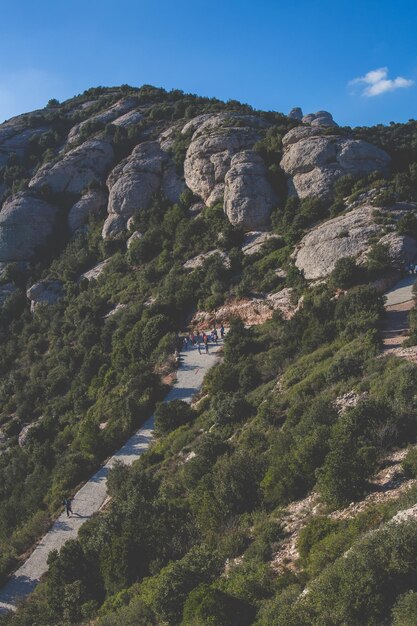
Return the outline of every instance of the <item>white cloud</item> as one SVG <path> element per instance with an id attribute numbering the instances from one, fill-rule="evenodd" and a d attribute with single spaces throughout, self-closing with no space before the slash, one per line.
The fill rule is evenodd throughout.
<path id="1" fill-rule="evenodd" d="M 363 87 L 361 95 L 368 97 L 376 96 L 389 91 L 393 91 L 397 89 L 409 87 L 413 85 L 415 81 L 399 76 L 393 79 L 388 78 L 388 67 L 383 67 L 368 72 L 362 77 L 356 78 L 349 82 L 349 86 L 353 87 L 359 85 Z"/>

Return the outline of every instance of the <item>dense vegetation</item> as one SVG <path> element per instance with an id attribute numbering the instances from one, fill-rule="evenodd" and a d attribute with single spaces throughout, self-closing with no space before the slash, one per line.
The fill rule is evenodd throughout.
<path id="1" fill-rule="evenodd" d="M 296 298 L 303 295 L 303 306 L 289 322 L 278 314 L 260 327 L 249 329 L 235 320 L 227 335 L 223 361 L 207 375 L 202 399 L 194 409 L 177 402 L 156 409 L 157 441 L 131 469 L 116 465 L 107 482 L 111 500 L 105 511 L 84 525 L 78 537 L 50 556 L 47 578 L 16 615 L 0 618 L 6 626 L 80 624 L 95 618 L 100 626 L 132 625 L 233 626 L 379 625 L 392 614 L 393 625 L 415 623 L 417 611 L 415 522 L 385 524 L 399 510 L 417 503 L 416 488 L 391 504 L 374 505 L 353 519 L 333 520 L 327 514 L 365 496 L 371 489 L 370 478 L 388 451 L 417 443 L 416 366 L 393 358 L 379 359 L 383 300 L 369 283 L 392 268 L 385 247 L 375 245 L 364 267 L 347 258 L 338 263 L 328 283 L 309 288 L 290 260 L 293 246 L 311 224 L 347 209 L 344 201 L 374 187 L 400 198 L 416 191 L 414 148 L 405 154 L 403 144 L 410 125 L 355 130 L 356 134 L 389 148 L 398 166 L 392 179 L 340 180 L 330 208 L 313 198 L 299 202 L 291 198 L 272 217 L 272 226 L 281 237 L 267 242 L 259 253 L 245 258 L 241 251 L 242 233 L 227 222 L 221 207 L 206 208 L 195 218 L 190 213 L 194 198 L 187 192 L 175 206 L 160 198 L 135 217 L 135 226 L 145 235 L 126 250 L 125 241 L 103 242 L 100 236 L 103 215 L 90 223 L 88 230 L 69 240 L 63 231 L 64 250 L 47 253 L 26 273 L 18 266 L 9 267 L 4 282 L 12 278 L 21 287 L 0 310 L 0 421 L 7 440 L 0 456 L 0 576 L 4 577 L 60 508 L 63 496 L 71 492 L 150 415 L 166 390 L 161 379 L 171 371 L 178 330 L 185 327 L 195 309 L 212 310 L 231 295 L 240 297 L 292 286 Z M 102 95 L 98 111 L 116 101 L 121 92 L 98 88 L 62 105 L 54 101 L 30 123 L 41 126 L 45 117 L 55 116 L 58 136 L 41 144 L 12 171 L 4 167 L 1 174 L 8 193 L 24 186 L 28 173 L 55 154 L 67 112 L 93 96 Z M 126 86 L 121 91 L 149 105 L 147 121 L 186 119 L 203 112 L 226 110 L 249 111 L 249 107 L 149 88 L 134 90 Z M 285 539 L 285 506 L 308 495 L 313 488 L 319 495 L 323 512 L 309 521 L 298 539 L 300 559 L 296 569 L 274 567 L 274 557 Z M 283 193 L 283 178 L 278 166 L 282 137 L 294 123 L 279 114 L 269 113 L 275 125 L 255 147 L 267 162 L 272 183 Z M 64 281 L 65 299 L 30 314 L 23 289 L 45 275 Z M 111 127 L 87 126 L 82 138 L 107 132 L 122 158 L 144 130 L 144 122 L 126 134 Z M 228 253 L 231 263 L 227 269 L 216 254 L 195 271 L 184 270 L 183 262 L 216 246 Z M 98 281 L 78 280 L 82 272 L 111 255 L 111 261 Z M 335 401 L 352 390 L 360 397 L 355 407 L 340 412 Z M 188 137 L 177 136 L 172 149 L 178 168 L 182 165 Z M 417 459 L 412 446 L 403 465 L 408 476 L 417 476 Z M 32 424 L 23 448 L 16 441 L 25 424 Z M 407 233 L 416 226 L 405 222 L 395 226 Z M 286 279 L 276 273 L 278 267 L 286 269 Z M 411 342 L 417 333 L 413 316 Z"/>

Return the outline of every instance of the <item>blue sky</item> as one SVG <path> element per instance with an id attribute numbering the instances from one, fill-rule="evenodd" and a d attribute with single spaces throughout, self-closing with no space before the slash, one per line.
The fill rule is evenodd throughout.
<path id="1" fill-rule="evenodd" d="M 224 99 L 237 99 L 263 109 L 287 112 L 294 106 L 301 106 L 305 113 L 322 109 L 330 110 L 339 124 L 364 125 L 417 118 L 417 2 L 409 0 L 316 1 L 244 0 L 2 0 L 0 31 L 0 121 L 15 114 L 44 106 L 49 98 L 66 99 L 92 86 L 128 83 L 137 86 L 146 83 Z M 368 75 L 365 81 L 350 82 Z"/>

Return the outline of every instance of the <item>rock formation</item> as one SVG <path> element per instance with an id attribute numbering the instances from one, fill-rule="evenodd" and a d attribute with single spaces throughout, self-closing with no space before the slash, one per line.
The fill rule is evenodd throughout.
<path id="1" fill-rule="evenodd" d="M 71 144 L 77 142 L 83 129 L 92 124 L 102 124 L 103 126 L 108 123 L 113 123 L 118 119 L 120 125 L 125 125 L 119 120 L 130 113 L 133 108 L 137 106 L 137 100 L 134 98 L 124 98 L 119 101 L 109 108 L 101 112 L 74 126 L 69 133 L 67 141 Z"/>
<path id="2" fill-rule="evenodd" d="M 64 297 L 64 291 L 62 282 L 58 280 L 41 280 L 34 284 L 27 290 L 26 294 L 31 303 L 31 312 L 34 312 L 39 305 L 50 305 L 54 304 Z"/>
<path id="3" fill-rule="evenodd" d="M 72 206 L 68 214 L 68 227 L 71 233 L 73 233 L 87 223 L 90 216 L 97 216 L 102 209 L 106 207 L 108 198 L 107 194 L 103 191 L 99 190 L 90 190 L 80 198 L 81 199 Z"/>
<path id="4" fill-rule="evenodd" d="M 296 265 L 308 280 L 326 278 L 334 268 L 338 260 L 345 257 L 354 257 L 360 262 L 366 260 L 366 255 L 372 245 L 371 241 L 378 241 L 389 246 L 393 257 L 398 261 L 409 262 L 417 252 L 416 242 L 408 236 L 401 236 L 394 232 L 384 235 L 382 226 L 374 221 L 375 208 L 370 206 L 363 206 L 355 209 L 346 214 L 330 220 L 314 228 L 303 237 L 294 254 Z"/>
<path id="5" fill-rule="evenodd" d="M 318 126 L 331 127 L 337 127 L 338 125 L 333 119 L 331 113 L 324 111 L 320 111 L 308 114 L 302 117 L 302 122 L 305 124 L 309 124 L 314 127 Z"/>
<path id="6" fill-rule="evenodd" d="M 311 127 L 299 126 L 288 132 L 283 139 L 284 155 L 281 161 L 281 167 L 291 178 L 291 191 L 301 198 L 312 196 L 319 197 L 326 201 L 331 201 L 333 185 L 338 178 L 350 174 L 356 177 L 361 177 L 375 171 L 385 174 L 389 170 L 390 158 L 383 150 L 362 140 L 355 140 L 344 136 L 328 134 L 328 130 L 321 127 Z"/>
<path id="7" fill-rule="evenodd" d="M 108 209 L 109 216 L 106 221 L 103 228 L 103 238 L 108 239 L 115 238 L 125 231 L 127 222 L 136 212 L 149 207 L 154 196 L 158 193 L 167 198 L 172 202 L 177 202 L 184 187 L 184 182 L 177 173 L 175 165 L 167 153 L 162 150 L 157 142 L 144 142 L 135 147 L 131 155 L 114 168 L 108 177 L 107 184 L 110 191 Z"/>
<path id="8" fill-rule="evenodd" d="M 68 152 L 58 161 L 45 164 L 36 174 L 29 183 L 29 189 L 40 190 L 46 189 L 53 193 L 64 193 L 81 194 L 92 182 L 103 181 L 114 159 L 114 151 L 110 142 L 97 139 L 90 139 Z"/>
<path id="9" fill-rule="evenodd" d="M 301 121 L 303 117 L 303 113 L 301 108 L 299 107 L 295 107 L 289 112 L 288 116 L 289 118 L 294 119 L 298 121 Z"/>
<path id="10" fill-rule="evenodd" d="M 21 192 L 8 198 L 5 202 L 0 212 L 0 262 L 24 261 L 32 259 L 35 255 L 37 248 L 45 243 L 52 234 L 54 229 L 56 216 L 58 209 L 30 192 Z"/>
<path id="11" fill-rule="evenodd" d="M 278 200 L 267 178 L 267 171 L 263 159 L 253 151 L 248 150 L 237 153 L 231 160 L 231 165 L 225 177 L 224 208 L 229 220 L 233 225 L 241 227 L 246 231 L 254 230 L 267 227 L 272 209 L 277 205 Z"/>

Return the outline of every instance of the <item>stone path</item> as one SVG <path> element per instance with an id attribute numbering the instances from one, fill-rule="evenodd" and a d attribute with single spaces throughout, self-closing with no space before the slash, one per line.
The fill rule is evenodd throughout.
<path id="1" fill-rule="evenodd" d="M 74 514 L 70 517 L 62 513 L 25 562 L 14 574 L 0 592 L 0 613 L 15 610 L 17 602 L 32 592 L 47 569 L 47 559 L 50 552 L 55 549 L 59 549 L 70 539 L 76 538 L 79 528 L 94 514 L 99 511 L 106 499 L 107 494 L 106 481 L 109 470 L 116 461 L 121 461 L 128 465 L 133 464 L 149 446 L 153 439 L 153 417 L 150 417 L 145 423 L 107 463 L 75 494 L 72 504 Z M 205 374 L 219 359 L 218 352 L 222 344 L 220 340 L 218 346 L 210 346 L 210 354 L 199 353 L 197 348 L 191 348 L 181 354 L 181 365 L 177 372 L 177 379 L 173 387 L 164 400 L 166 402 L 177 399 L 190 403 L 193 397 L 201 388 Z"/>
<path id="2" fill-rule="evenodd" d="M 408 325 L 408 316 L 409 312 L 414 306 L 413 287 L 417 280 L 417 275 L 411 275 L 404 278 L 385 294 L 385 307 L 386 311 L 385 324 L 383 332 L 383 342 L 384 352 L 390 352 L 398 349 L 407 337 Z"/>

